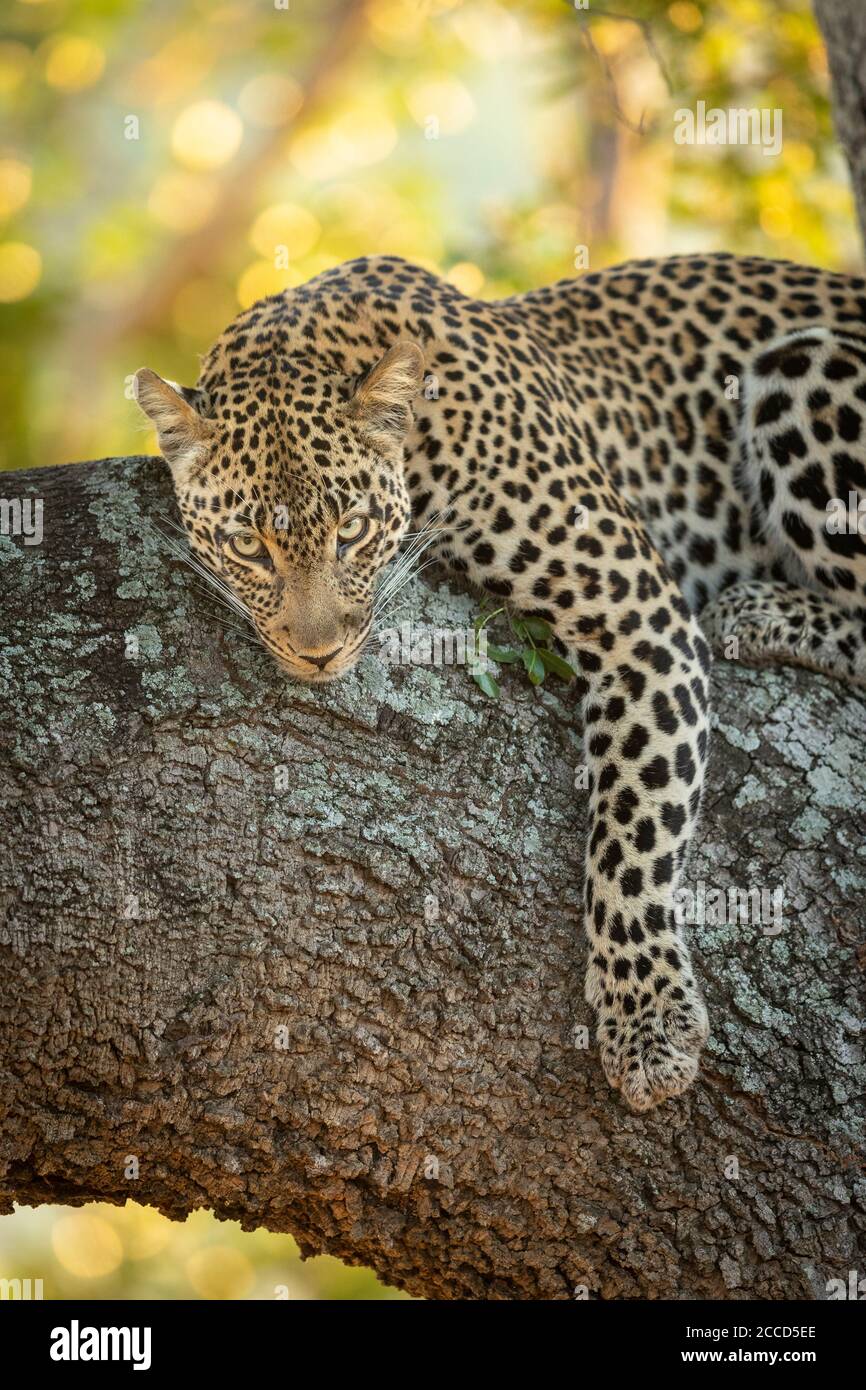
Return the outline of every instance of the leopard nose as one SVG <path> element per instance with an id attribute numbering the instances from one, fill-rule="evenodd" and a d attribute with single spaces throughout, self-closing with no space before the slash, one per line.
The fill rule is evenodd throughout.
<path id="1" fill-rule="evenodd" d="M 335 657 L 342 651 L 344 643 L 324 656 L 320 656 L 298 652 L 297 654 L 301 659 L 314 665 L 321 670 L 325 668 L 331 661 Z"/>

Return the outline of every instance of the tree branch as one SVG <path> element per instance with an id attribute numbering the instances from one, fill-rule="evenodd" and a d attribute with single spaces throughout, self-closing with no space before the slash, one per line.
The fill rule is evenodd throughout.
<path id="1" fill-rule="evenodd" d="M 826 44 L 832 81 L 834 119 L 838 136 L 848 161 L 862 236 L 866 241 L 866 8 L 861 0 L 814 0 L 815 13 Z"/>
<path id="2" fill-rule="evenodd" d="M 862 697 L 805 671 L 753 671 L 722 663 L 715 677 L 716 729 L 704 818 L 688 871 L 691 885 L 784 890 L 781 931 L 748 924 L 693 928 L 714 1029 L 704 1068 L 690 1095 L 638 1118 L 605 1085 L 594 1047 L 584 1049 L 579 871 L 584 794 L 573 787 L 581 755 L 572 700 L 504 675 L 502 703 L 488 703 L 461 669 L 385 667 L 372 653 L 346 681 L 318 689 L 290 685 L 261 652 L 218 625 L 184 564 L 167 550 L 152 520 L 171 503 L 167 473 L 156 460 L 132 459 L 7 476 L 7 495 L 44 497 L 45 540 L 39 548 L 0 536 L 7 639 L 0 653 L 3 834 L 0 1014 L 0 1204 L 137 1199 L 177 1218 L 202 1205 L 251 1227 L 294 1232 L 306 1252 L 329 1251 L 415 1293 L 445 1298 L 825 1297 L 826 1282 L 864 1264 L 863 1069 L 856 1047 L 862 1004 L 863 869 L 856 867 L 866 828 Z M 410 612 L 442 627 L 466 625 L 473 603 L 417 587 Z"/>

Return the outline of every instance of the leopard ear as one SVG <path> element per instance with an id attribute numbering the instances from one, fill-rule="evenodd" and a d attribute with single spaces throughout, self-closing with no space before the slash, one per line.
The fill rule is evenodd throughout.
<path id="1" fill-rule="evenodd" d="M 401 340 L 389 349 L 384 355 L 364 376 L 356 388 L 348 407 L 349 415 L 382 447 L 393 448 L 401 443 L 411 423 L 411 401 L 421 387 L 424 371 L 424 357 L 417 344 L 410 340 Z"/>
<path id="2" fill-rule="evenodd" d="M 185 478 L 195 463 L 202 458 L 212 434 L 212 425 L 196 408 L 196 403 L 206 409 L 206 401 L 200 392 L 180 387 L 163 379 L 150 369 L 142 368 L 134 376 L 134 390 L 138 405 L 156 427 L 160 451 L 170 466 L 176 483 Z"/>

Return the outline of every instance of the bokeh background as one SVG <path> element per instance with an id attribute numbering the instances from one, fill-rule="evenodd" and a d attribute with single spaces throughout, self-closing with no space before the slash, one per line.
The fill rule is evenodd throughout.
<path id="1" fill-rule="evenodd" d="M 595 0 L 583 11 L 562 0 L 6 0 L 0 54 L 0 296 L 3 324 L 0 467 L 17 468 L 153 449 L 129 396 L 130 375 L 144 363 L 183 383 L 195 380 L 199 356 L 239 308 L 358 254 L 388 249 L 439 270 L 472 295 L 499 297 L 575 273 L 575 247 L 587 245 L 591 270 L 629 256 L 712 248 L 752 251 L 845 268 L 860 254 L 842 158 L 833 141 L 825 55 L 807 0 L 610 0 L 624 18 L 609 17 Z M 673 112 L 700 99 L 710 104 L 781 108 L 785 146 L 775 159 L 752 147 L 685 147 L 672 140 Z"/>
<path id="2" fill-rule="evenodd" d="M 712 249 L 750 252 L 857 270 L 862 256 L 843 159 L 833 138 L 825 53 L 807 0 L 613 0 L 581 9 L 576 0 L 5 0 L 0 38 L 0 468 L 12 469 L 157 450 L 130 397 L 130 376 L 144 363 L 183 383 L 196 380 L 198 357 L 240 308 L 359 254 L 388 251 L 419 261 L 480 298 L 502 296 L 629 257 Z M 290 1297 L 348 1298 L 400 1297 L 369 1275 L 324 1258 L 301 1264 L 291 1238 L 261 1232 L 246 1234 L 201 1212 L 180 1225 L 130 1203 L 127 1207 L 43 1208 L 0 1219 L 0 1277 L 43 1277 L 45 1297 L 271 1298 L 282 1287 Z M 697 103 L 782 109 L 785 139 L 778 157 L 749 146 L 680 146 L 673 141 L 674 111 Z"/>

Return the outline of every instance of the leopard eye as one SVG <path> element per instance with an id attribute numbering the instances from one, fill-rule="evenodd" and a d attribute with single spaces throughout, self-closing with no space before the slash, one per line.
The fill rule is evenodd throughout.
<path id="1" fill-rule="evenodd" d="M 339 543 L 346 545 L 355 543 L 367 535 L 369 528 L 369 519 L 362 516 L 357 516 L 347 520 L 340 525 L 337 532 Z"/>
<path id="2" fill-rule="evenodd" d="M 263 558 L 266 553 L 266 549 L 261 539 L 251 533 L 240 533 L 231 537 L 229 541 L 229 549 L 240 558 L 250 560 Z"/>

